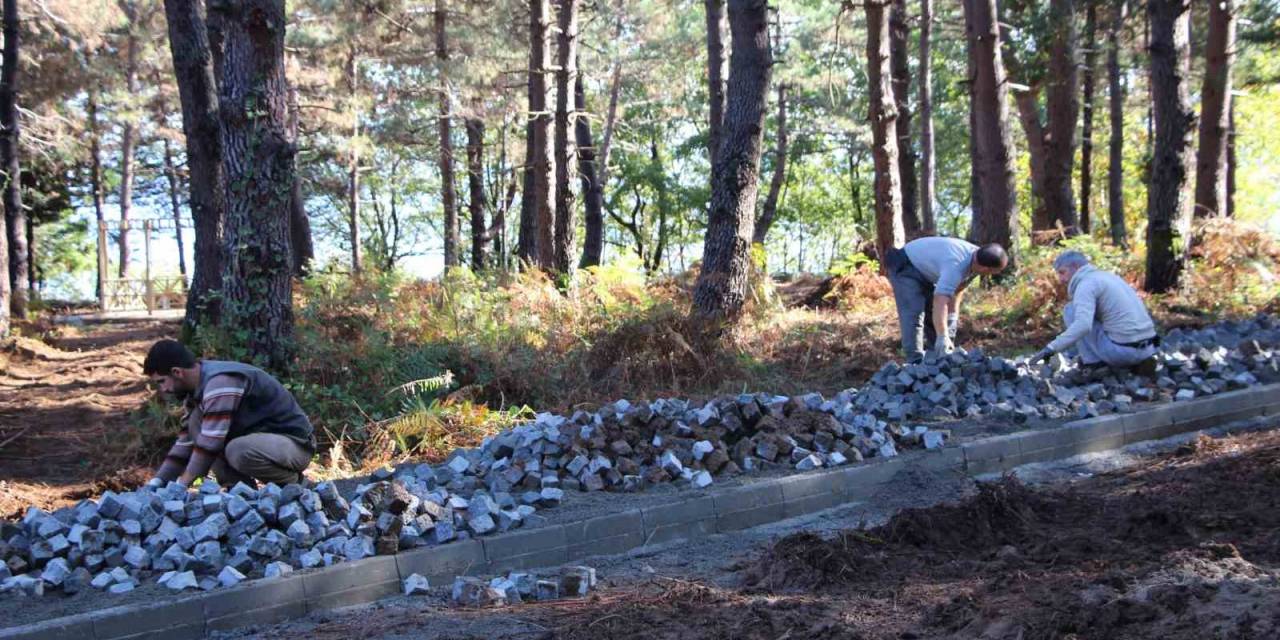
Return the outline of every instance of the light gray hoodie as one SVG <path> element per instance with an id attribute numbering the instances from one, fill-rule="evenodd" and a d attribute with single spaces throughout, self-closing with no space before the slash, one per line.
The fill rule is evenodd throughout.
<path id="1" fill-rule="evenodd" d="M 1156 335 L 1154 324 L 1140 297 L 1130 285 L 1117 275 L 1097 268 L 1091 265 L 1084 265 L 1074 274 L 1068 285 L 1071 316 L 1068 320 L 1066 330 L 1049 344 L 1049 348 L 1056 352 L 1062 352 L 1090 333 L 1094 322 L 1101 322 L 1105 333 L 1114 343 L 1125 344 L 1141 341 Z"/>

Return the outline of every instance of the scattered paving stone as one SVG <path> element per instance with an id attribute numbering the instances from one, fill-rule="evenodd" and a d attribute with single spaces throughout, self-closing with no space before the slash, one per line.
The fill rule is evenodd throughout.
<path id="1" fill-rule="evenodd" d="M 418 574 L 414 573 L 405 579 L 403 583 L 404 594 L 408 596 L 417 595 L 425 595 L 429 593 L 430 587 L 428 579 Z"/>
<path id="2" fill-rule="evenodd" d="M 233 567 L 227 566 L 222 569 L 217 578 L 218 583 L 224 587 L 230 587 L 238 584 L 245 579 L 245 575 Z"/>

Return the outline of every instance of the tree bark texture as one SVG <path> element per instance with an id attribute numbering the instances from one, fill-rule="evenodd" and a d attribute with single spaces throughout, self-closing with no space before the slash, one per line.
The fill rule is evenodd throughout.
<path id="1" fill-rule="evenodd" d="M 172 214 L 175 226 L 175 235 L 178 252 L 179 270 L 185 281 L 187 274 L 187 268 L 185 256 L 185 245 L 182 230 L 182 222 L 180 202 L 180 196 L 181 186 L 177 170 L 172 157 L 171 144 L 167 137 L 162 139 L 164 169 L 168 187 Z"/>
<path id="2" fill-rule="evenodd" d="M 224 40 L 220 103 L 226 176 L 226 215 L 223 325 L 234 335 L 243 335 L 242 343 L 253 359 L 276 371 L 287 371 L 293 358 L 293 326 L 289 202 L 295 177 L 294 165 L 295 143 L 290 133 L 288 91 L 283 58 L 286 21 L 284 0 L 242 0 L 215 5 L 215 10 L 223 14 Z"/>
<path id="3" fill-rule="evenodd" d="M 554 122 L 548 103 L 548 75 L 551 71 L 552 61 L 549 34 L 551 23 L 550 0 L 530 0 L 530 47 L 529 114 L 532 125 L 532 140 L 526 160 L 532 167 L 532 183 L 525 195 L 530 195 L 533 209 L 535 259 L 537 266 L 551 272 L 555 267 L 555 191 L 554 187 L 555 165 L 552 146 Z"/>
<path id="4" fill-rule="evenodd" d="M 1126 16 L 1126 0 L 1115 0 L 1109 28 L 1107 49 L 1109 122 L 1110 129 L 1108 179 L 1108 212 L 1111 240 L 1117 247 L 1126 248 L 1128 243 L 1124 205 L 1124 179 L 1123 170 L 1125 86 L 1120 63 L 1120 32 Z"/>
<path id="5" fill-rule="evenodd" d="M 21 195 L 20 134 L 17 104 L 19 84 L 20 18 L 16 0 L 4 0 L 3 32 L 4 38 L 2 69 L 0 73 L 0 162 L 4 176 L 3 202 L 7 233 L 6 269 L 0 272 L 7 281 L 8 303 L 0 313 L 4 318 L 0 323 L 0 335 L 6 335 L 9 314 L 20 319 L 26 317 L 28 300 L 29 260 L 27 236 L 27 216 L 23 208 Z M 0 298 L 7 297 L 0 291 Z"/>
<path id="6" fill-rule="evenodd" d="M 486 268 L 488 260 L 489 233 L 486 224 L 486 209 L 488 205 L 485 193 L 483 176 L 484 168 L 483 161 L 485 128 L 483 119 L 472 117 L 465 121 L 467 144 L 466 150 L 469 193 L 469 204 L 471 239 L 471 268 L 477 272 Z"/>
<path id="7" fill-rule="evenodd" d="M 537 209 L 534 193 L 534 168 L 533 163 L 534 151 L 534 117 L 531 112 L 525 127 L 525 163 L 521 180 L 521 208 L 518 229 L 517 256 L 520 261 L 532 264 L 536 262 L 537 234 Z M 529 102 L 532 104 L 532 94 Z"/>
<path id="8" fill-rule="evenodd" d="M 579 0 L 558 0 L 558 18 L 559 28 L 557 36 L 556 104 L 554 117 L 555 189 L 555 269 L 557 273 L 569 273 L 576 265 L 572 258 L 576 253 L 574 246 L 577 168 L 575 124 L 578 118 L 574 96 L 578 80 L 578 58 Z"/>
<path id="9" fill-rule="evenodd" d="M 709 133 L 708 137 L 709 163 L 714 169 L 721 143 L 726 96 L 726 62 L 724 41 L 727 29 L 725 9 L 725 0 L 704 0 L 708 65 Z"/>
<path id="10" fill-rule="evenodd" d="M 451 121 L 451 91 L 446 70 L 449 58 L 449 53 L 446 29 L 446 19 L 447 13 L 445 0 L 435 0 L 435 31 L 436 57 L 440 72 L 439 115 L 438 124 L 440 151 L 438 160 L 442 184 L 441 195 L 444 217 L 444 258 L 446 268 L 461 265 L 460 251 L 459 224 L 456 196 Z"/>
<path id="11" fill-rule="evenodd" d="M 131 212 L 134 174 L 134 158 L 137 130 L 133 115 L 126 112 L 122 124 L 119 205 L 121 225 L 118 245 L 119 249 L 118 277 L 122 279 L 127 277 L 128 264 L 130 259 L 130 247 L 128 233 L 128 223 Z M 124 10 L 129 21 L 125 50 L 125 80 L 126 90 L 129 96 L 138 96 L 140 89 L 137 76 L 137 50 L 139 46 L 137 32 L 137 9 L 131 0 L 123 0 L 119 3 Z"/>
<path id="12" fill-rule="evenodd" d="M 1199 146 L 1196 160 L 1195 217 L 1223 216 L 1227 211 L 1227 171 L 1228 135 L 1230 130 L 1231 78 L 1235 55 L 1235 0 L 1209 0 L 1209 19 L 1204 76 L 1201 92 L 1201 106 L 1199 126 Z"/>
<path id="13" fill-rule="evenodd" d="M 693 298 L 693 314 L 706 322 L 733 321 L 740 317 L 746 298 L 751 261 L 750 244 L 757 195 L 766 99 L 773 64 L 768 33 L 768 6 L 766 0 L 729 0 L 728 7 L 732 52 L 722 143 L 715 165 L 703 259 Z"/>
<path id="14" fill-rule="evenodd" d="M 1095 78 L 1097 55 L 1097 0 L 1084 0 L 1087 4 L 1085 21 L 1084 48 L 1082 119 L 1081 130 L 1080 205 L 1079 226 L 1082 233 L 1091 234 L 1095 217 L 1093 203 L 1093 132 L 1096 85 Z"/>
<path id="15" fill-rule="evenodd" d="M 875 169 L 875 205 L 877 258 L 883 262 L 889 249 L 902 246 L 905 240 L 898 156 L 897 115 L 894 98 L 891 58 L 890 0 L 868 0 L 864 3 L 867 25 L 866 53 L 868 69 L 869 115 L 873 136 L 872 152 Z"/>
<path id="16" fill-rule="evenodd" d="M 1027 141 L 1027 148 L 1032 209 L 1032 232 L 1045 232 L 1053 229 L 1053 215 L 1048 205 L 1049 200 L 1046 173 L 1047 154 L 1046 133 L 1041 121 L 1039 110 L 1041 88 L 1036 85 L 1016 94 L 1014 100 L 1018 113 L 1019 121 Z"/>
<path id="17" fill-rule="evenodd" d="M 1050 0 L 1051 51 L 1046 96 L 1046 117 L 1045 162 L 1046 204 L 1055 222 L 1061 225 L 1069 236 L 1080 232 L 1073 187 L 1073 172 L 1080 105 L 1078 33 L 1074 0 Z"/>
<path id="18" fill-rule="evenodd" d="M 214 53 L 204 3 L 199 0 L 165 0 L 164 5 L 169 34 L 169 41 L 180 101 L 189 177 L 189 204 L 194 227 L 193 268 L 185 313 L 184 326 L 193 331 L 204 317 L 215 325 L 219 319 L 215 293 L 221 288 L 223 261 L 222 233 L 225 215 L 225 172 L 223 162 L 218 90 L 214 64 Z M 101 175 L 97 159 L 95 136 L 95 175 Z"/>
<path id="19" fill-rule="evenodd" d="M 1150 56 L 1155 133 L 1150 184 L 1148 191 L 1147 269 L 1145 287 L 1148 292 L 1165 292 L 1177 287 L 1186 262 L 1187 234 L 1192 205 L 1190 185 L 1193 156 L 1192 138 L 1196 117 L 1189 95 L 1190 67 L 1190 0 L 1148 0 L 1148 11 L 1151 22 Z"/>
<path id="20" fill-rule="evenodd" d="M 903 221 L 906 238 L 911 239 L 922 236 L 924 225 L 918 205 L 916 162 L 911 127 L 912 115 L 909 96 L 911 82 L 908 51 L 910 31 L 906 0 L 893 0 L 889 14 L 889 44 L 893 94 L 897 113 L 896 124 L 898 159 Z"/>
<path id="21" fill-rule="evenodd" d="M 1237 160 L 1235 112 L 1236 101 L 1232 100 L 1229 110 L 1229 130 L 1227 138 L 1227 171 L 1226 194 L 1226 217 L 1235 217 L 1235 203 Z"/>
<path id="22" fill-rule="evenodd" d="M 936 233 L 936 216 L 934 212 L 936 171 L 936 159 L 934 145 L 934 133 L 932 115 L 932 40 L 933 0 L 921 0 L 921 19 L 919 47 L 919 79 L 920 145 L 921 149 L 919 203 L 923 235 L 931 235 Z"/>
<path id="23" fill-rule="evenodd" d="M 968 238 L 977 244 L 1000 243 L 1009 253 L 1011 265 L 1016 263 L 1016 247 L 1013 241 L 1017 233 L 1018 221 L 1016 203 L 1015 172 L 1009 117 L 1007 80 L 1001 55 L 999 27 L 995 0 L 965 0 L 965 14 L 970 66 L 971 154 L 974 158 L 972 182 L 975 188 L 971 198 L 973 213 Z"/>
<path id="24" fill-rule="evenodd" d="M 775 134 L 774 167 L 769 189 L 760 216 L 756 222 L 752 240 L 754 244 L 763 244 L 770 229 L 775 220 L 781 192 L 785 182 L 787 158 L 789 142 L 787 126 L 787 86 L 780 83 L 777 87 L 777 130 Z"/>
<path id="25" fill-rule="evenodd" d="M 603 245 L 603 195 L 602 172 L 598 166 L 598 155 L 594 143 L 589 119 L 585 117 L 578 117 L 575 122 L 575 132 L 578 160 L 578 165 L 584 204 L 584 235 L 583 252 L 579 266 L 583 268 L 599 265 L 602 259 Z M 586 110 L 584 84 L 580 73 L 575 80 L 575 109 L 581 116 Z"/>

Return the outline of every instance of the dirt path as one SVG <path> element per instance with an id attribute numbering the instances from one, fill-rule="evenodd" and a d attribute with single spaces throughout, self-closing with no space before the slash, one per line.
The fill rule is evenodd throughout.
<path id="1" fill-rule="evenodd" d="M 634 638 L 648 640 L 699 638 L 984 638 L 994 640 L 1069 638 L 1195 639 L 1199 638 L 1280 638 L 1280 432 L 1272 430 L 1213 440 L 1206 437 L 1161 454 L 1115 454 L 1090 466 L 1056 464 L 1054 484 L 1032 487 L 1007 480 L 976 490 L 961 478 L 903 477 L 895 489 L 863 506 L 663 550 L 594 561 L 607 586 L 589 599 L 476 610 L 448 608 L 441 588 L 429 598 L 401 598 L 238 635 L 259 638 Z M 894 509 L 881 503 L 924 504 L 951 493 L 958 503 L 907 509 L 887 518 Z M 1092 474 L 1085 470 L 1112 468 L 1122 459 L 1122 468 Z M 861 520 L 878 526 L 852 529 Z"/>
<path id="2" fill-rule="evenodd" d="M 154 340 L 177 333 L 176 322 L 132 321 L 87 326 L 83 329 L 59 327 L 55 336 L 42 341 L 19 337 L 0 344 L 0 516 L 13 514 L 31 505 L 47 508 L 60 506 L 96 492 L 113 483 L 137 480 L 133 476 L 146 475 L 127 458 L 137 434 L 131 433 L 129 413 L 144 405 L 150 395 L 140 374 L 146 350 Z"/>

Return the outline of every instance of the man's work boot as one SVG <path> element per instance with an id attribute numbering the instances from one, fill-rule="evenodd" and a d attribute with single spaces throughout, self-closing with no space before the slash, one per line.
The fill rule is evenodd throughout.
<path id="1" fill-rule="evenodd" d="M 1133 366 L 1131 370 L 1138 375 L 1150 378 L 1155 378 L 1158 364 L 1155 355 L 1148 358 Z"/>

